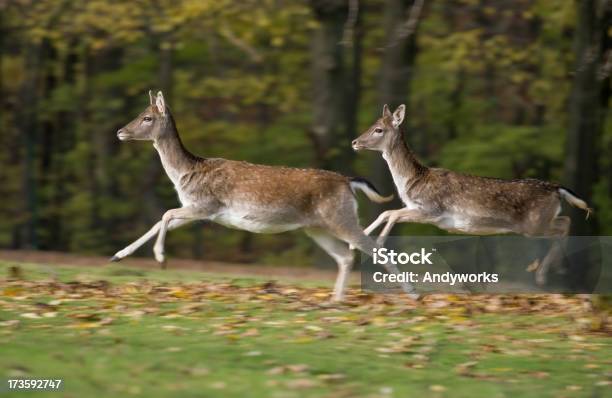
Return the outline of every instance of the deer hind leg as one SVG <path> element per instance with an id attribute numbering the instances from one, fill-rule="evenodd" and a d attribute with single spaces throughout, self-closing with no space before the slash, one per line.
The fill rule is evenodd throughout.
<path id="1" fill-rule="evenodd" d="M 347 192 L 346 200 L 340 200 L 340 204 L 335 206 L 330 207 L 326 213 L 328 217 L 323 217 L 322 220 L 324 227 L 330 234 L 347 243 L 351 247 L 356 248 L 365 254 L 371 257 L 375 248 L 381 247 L 375 243 L 372 239 L 365 234 L 359 224 L 355 199 L 350 192 Z M 414 299 L 418 299 L 419 295 L 415 293 L 415 289 L 410 283 L 406 282 L 401 284 L 403 291 L 408 294 Z M 389 273 L 399 274 L 399 271 L 395 265 L 387 264 L 385 267 Z"/>
<path id="2" fill-rule="evenodd" d="M 343 300 L 349 274 L 353 264 L 354 258 L 354 252 L 350 250 L 346 244 L 329 233 L 323 230 L 315 229 L 306 229 L 305 232 L 311 238 L 328 254 L 336 261 L 338 268 L 338 274 L 335 282 L 332 301 L 338 302 Z"/>
<path id="3" fill-rule="evenodd" d="M 130 255 L 156 235 L 159 231 L 162 221 L 159 221 L 148 231 L 135 241 L 130 244 L 123 249 L 117 252 L 110 260 L 112 262 L 117 262 Z M 168 230 L 172 230 L 191 222 L 191 220 L 177 220 L 179 219 L 170 221 L 168 226 Z"/>
<path id="4" fill-rule="evenodd" d="M 553 219 L 550 224 L 550 227 L 546 235 L 558 237 L 552 244 L 550 249 L 537 268 L 535 276 L 536 283 L 540 286 L 546 285 L 549 270 L 552 264 L 553 266 L 560 267 L 567 238 L 570 229 L 571 219 L 566 216 L 558 216 Z"/>
<path id="5" fill-rule="evenodd" d="M 376 244 L 371 238 L 364 234 L 359 225 L 355 222 L 354 228 L 347 228 L 345 225 L 342 229 L 334 231 L 334 235 L 343 240 L 367 255 L 371 257 L 375 248 L 380 248 L 380 245 Z M 420 296 L 409 282 L 403 282 L 405 283 L 400 283 L 401 289 L 413 299 L 418 300 Z M 393 274 L 399 274 L 400 272 L 396 265 L 387 262 L 387 264 L 383 265 L 388 273 Z"/>
<path id="6" fill-rule="evenodd" d="M 378 216 L 374 222 L 373 222 L 363 231 L 365 235 L 368 235 L 386 221 L 395 210 L 388 210 L 383 212 Z M 350 243 L 349 247 L 351 250 L 356 249 L 354 248 L 356 247 L 351 244 Z"/>

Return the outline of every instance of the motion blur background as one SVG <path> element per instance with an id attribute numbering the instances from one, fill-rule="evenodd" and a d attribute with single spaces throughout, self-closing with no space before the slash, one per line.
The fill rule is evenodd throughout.
<path id="1" fill-rule="evenodd" d="M 392 181 L 378 153 L 353 153 L 349 142 L 379 117 L 383 104 L 407 104 L 406 139 L 424 163 L 475 174 L 507 178 L 532 177 L 562 182 L 595 207 L 595 218 L 585 223 L 583 213 L 574 214 L 574 234 L 612 234 L 612 128 L 609 114 L 612 2 L 603 0 L 540 0 L 518 1 L 486 0 L 413 1 L 391 0 L 264 0 L 260 1 L 144 0 L 124 1 L 0 0 L 0 247 L 66 251 L 110 255 L 144 233 L 166 210 L 179 204 L 151 143 L 119 143 L 115 132 L 148 105 L 148 89 L 163 90 L 187 148 L 200 156 L 229 158 L 269 164 L 324 168 L 370 178 L 384 194 L 393 191 Z M 174 256 L 237 261 L 308 264 L 315 250 L 303 234 L 256 235 L 206 223 L 170 232 L 166 251 Z M 440 234 L 434 227 L 403 224 L 394 233 Z M 368 223 L 382 208 L 361 200 L 362 224 Z"/>

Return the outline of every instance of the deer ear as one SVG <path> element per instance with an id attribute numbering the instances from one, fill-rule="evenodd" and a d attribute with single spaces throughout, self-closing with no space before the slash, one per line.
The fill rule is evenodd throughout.
<path id="1" fill-rule="evenodd" d="M 391 113 L 387 104 L 386 103 L 383 107 L 382 117 L 391 117 Z"/>
<path id="2" fill-rule="evenodd" d="M 393 114 L 393 118 L 392 125 L 396 128 L 400 126 L 404 119 L 405 115 L 405 105 L 403 104 L 399 106 L 398 107 Z"/>
<path id="3" fill-rule="evenodd" d="M 148 92 L 150 101 L 150 105 L 153 105 L 154 103 L 154 99 L 152 91 L 153 90 L 149 90 Z"/>
<path id="4" fill-rule="evenodd" d="M 158 112 L 163 116 L 165 116 L 166 112 L 166 107 L 162 92 L 160 90 L 157 94 L 155 102 Z"/>

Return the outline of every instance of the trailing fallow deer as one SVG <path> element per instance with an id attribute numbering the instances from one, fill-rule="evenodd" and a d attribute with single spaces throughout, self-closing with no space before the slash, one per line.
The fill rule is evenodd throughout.
<path id="1" fill-rule="evenodd" d="M 182 207 L 166 211 L 161 220 L 140 238 L 114 255 L 110 261 L 118 261 L 132 253 L 157 234 L 157 239 L 154 248 L 154 254 L 157 261 L 164 264 L 164 240 L 167 232 L 195 220 L 209 220 L 225 226 L 257 233 L 277 233 L 302 228 L 325 251 L 336 261 L 339 270 L 334 289 L 333 300 L 342 300 L 348 275 L 354 259 L 354 253 L 349 249 L 348 244 L 371 256 L 376 245 L 374 241 L 363 233 L 358 220 L 355 192 L 360 189 L 369 199 L 378 203 L 389 201 L 392 197 L 382 197 L 366 179 L 346 177 L 331 171 L 267 166 L 217 158 L 203 158 L 193 155 L 183 146 L 173 118 L 160 91 L 154 99 L 149 91 L 150 104 L 138 117 L 117 132 L 120 141 L 137 140 L 153 141 L 153 145 L 158 152 L 163 166 L 178 194 Z M 412 287 L 407 284 L 402 287 L 406 293 L 413 293 Z M 398 273 L 397 269 L 392 266 L 388 272 Z"/>
<path id="2" fill-rule="evenodd" d="M 560 216 L 562 197 L 570 204 L 587 212 L 587 218 L 592 210 L 570 190 L 554 183 L 531 179 L 506 180 L 468 175 L 440 168 L 430 168 L 420 163 L 405 142 L 400 127 L 405 115 L 405 105 L 400 105 L 393 114 L 385 104 L 382 116 L 363 134 L 351 143 L 355 151 L 365 149 L 379 151 L 387 163 L 399 195 L 405 207 L 401 209 L 385 211 L 364 231 L 367 236 L 380 225 L 387 221 L 376 243 L 382 245 L 396 222 L 410 222 L 432 224 L 447 231 L 480 235 L 514 233 L 526 236 L 549 236 L 561 238 L 555 242 L 543 260 L 534 262 L 537 284 L 546 283 L 546 275 L 551 263 L 561 255 L 564 238 L 568 235 L 571 221 L 568 216 Z"/>

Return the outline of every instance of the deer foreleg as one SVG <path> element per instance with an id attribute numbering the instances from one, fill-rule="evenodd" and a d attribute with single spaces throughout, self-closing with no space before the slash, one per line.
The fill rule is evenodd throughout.
<path id="1" fill-rule="evenodd" d="M 383 245 L 391 230 L 396 223 L 401 222 L 418 222 L 422 223 L 427 222 L 428 218 L 423 215 L 422 213 L 417 210 L 403 208 L 405 209 L 398 209 L 400 210 L 389 211 L 388 219 L 387 223 L 383 229 L 381 233 L 377 239 L 377 244 Z"/>
<path id="2" fill-rule="evenodd" d="M 156 261 L 162 264 L 165 262 L 164 251 L 165 237 L 171 223 L 180 223 L 181 225 L 194 220 L 203 218 L 201 213 L 197 209 L 190 207 L 184 207 L 166 211 L 161 220 L 156 242 L 153 249 Z"/>
<path id="3" fill-rule="evenodd" d="M 123 249 L 117 252 L 110 260 L 112 262 L 117 262 L 126 257 L 132 254 L 139 248 L 143 245 L 159 232 L 161 225 L 162 221 L 159 221 L 148 231 L 135 241 L 130 244 Z M 191 220 L 173 220 L 168 226 L 168 230 L 172 230 L 188 223 Z"/>
<path id="4" fill-rule="evenodd" d="M 384 222 L 389 218 L 390 214 L 399 210 L 387 210 L 389 211 L 385 211 L 378 216 L 376 220 L 372 223 L 364 230 L 364 235 L 368 235 L 377 228 Z"/>

